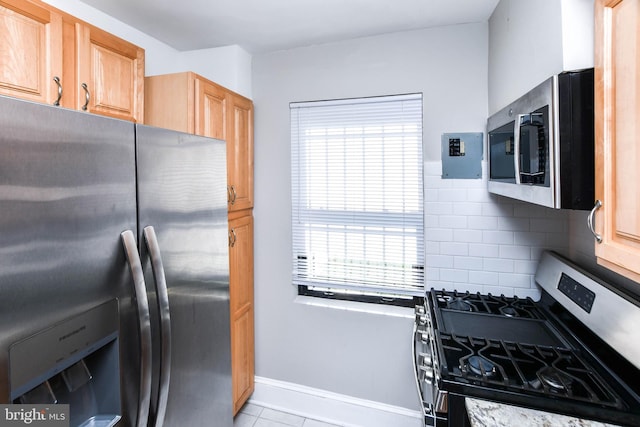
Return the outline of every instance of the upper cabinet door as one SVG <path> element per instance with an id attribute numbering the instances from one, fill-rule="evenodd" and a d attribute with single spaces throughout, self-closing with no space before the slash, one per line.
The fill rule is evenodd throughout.
<path id="1" fill-rule="evenodd" d="M 62 78 L 62 19 L 61 15 L 32 3 L 24 0 L 0 0 L 0 94 L 17 97 L 33 101 L 54 104 L 58 99 L 58 86 L 54 80 L 56 76 L 59 82 Z"/>
<path id="2" fill-rule="evenodd" d="M 196 102 L 195 124 L 196 134 L 219 139 L 226 140 L 226 92 L 223 88 L 207 82 L 202 79 L 195 78 Z"/>
<path id="3" fill-rule="evenodd" d="M 229 93 L 229 109 L 228 114 L 232 115 L 227 122 L 227 154 L 229 197 L 229 211 L 235 211 L 252 208 L 253 204 L 253 103 L 248 99 L 235 94 Z"/>
<path id="4" fill-rule="evenodd" d="M 596 43 L 595 59 L 596 170 L 596 196 L 602 204 L 598 211 L 592 212 L 596 219 L 595 230 L 601 235 L 602 243 L 596 243 L 595 252 L 599 263 L 633 280 L 640 282 L 640 168 L 640 92 L 640 6 L 640 0 L 597 0 L 595 5 Z"/>
<path id="5" fill-rule="evenodd" d="M 77 54 L 76 108 L 99 114 L 132 121 L 142 123 L 144 118 L 144 50 L 134 45 L 95 27 L 82 23 L 75 23 L 75 30 Z"/>

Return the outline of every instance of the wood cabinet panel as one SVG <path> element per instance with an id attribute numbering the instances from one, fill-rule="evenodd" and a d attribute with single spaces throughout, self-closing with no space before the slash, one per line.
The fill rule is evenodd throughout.
<path id="1" fill-rule="evenodd" d="M 233 399 L 234 414 L 240 409 L 254 390 L 254 315 L 253 266 L 253 218 L 250 211 L 242 217 L 240 213 L 233 214 L 229 220 L 230 240 L 230 252 L 229 256 L 230 268 L 230 301 L 231 323 Z"/>
<path id="2" fill-rule="evenodd" d="M 0 94 L 17 97 L 33 101 L 47 103 L 54 103 L 58 97 L 58 87 L 52 78 L 57 77 L 62 79 L 62 16 L 55 12 L 23 0 L 2 0 L 0 4 Z"/>
<path id="3" fill-rule="evenodd" d="M 55 103 L 68 108 L 78 109 L 127 120 L 142 122 L 144 101 L 144 50 L 128 42 L 37 0 L 0 0 L 0 94 L 13 96 L 38 102 Z"/>
<path id="4" fill-rule="evenodd" d="M 76 108 L 103 115 L 142 123 L 144 118 L 143 108 L 144 102 L 144 50 L 95 27 L 76 23 L 75 27 L 77 48 L 78 84 L 80 88 L 76 97 Z"/>
<path id="5" fill-rule="evenodd" d="M 253 105 L 251 101 L 238 95 L 231 95 L 229 105 L 231 119 L 227 123 L 227 148 L 228 182 L 230 189 L 230 198 L 229 211 L 236 211 L 253 208 Z"/>
<path id="6" fill-rule="evenodd" d="M 596 217 L 596 230 L 602 235 L 602 243 L 596 243 L 595 251 L 599 263 L 633 280 L 640 281 L 640 173 L 637 168 L 640 163 L 640 128 L 638 124 L 640 95 L 640 85 L 637 77 L 640 70 L 640 0 L 597 0 L 595 5 L 596 35 L 595 69 L 596 159 L 596 196 L 603 204 Z"/>
<path id="7" fill-rule="evenodd" d="M 226 140 L 226 128 L 225 124 L 227 120 L 226 114 L 227 110 L 226 104 L 227 100 L 227 94 L 225 90 L 218 86 L 201 79 L 195 79 L 196 103 L 195 126 L 197 134 L 219 139 Z"/>

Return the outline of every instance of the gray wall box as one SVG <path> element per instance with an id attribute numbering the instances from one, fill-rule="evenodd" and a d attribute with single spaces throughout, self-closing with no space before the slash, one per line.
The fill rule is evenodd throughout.
<path id="1" fill-rule="evenodd" d="M 483 156 L 483 133 L 444 133 L 441 138 L 442 144 L 441 155 L 442 153 L 442 179 L 481 179 L 482 175 L 482 167 L 481 163 Z"/>

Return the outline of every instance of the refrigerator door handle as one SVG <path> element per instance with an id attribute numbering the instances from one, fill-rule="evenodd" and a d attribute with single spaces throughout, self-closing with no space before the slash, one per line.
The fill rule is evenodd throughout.
<path id="1" fill-rule="evenodd" d="M 154 427 L 162 427 L 166 410 L 170 379 L 171 351 L 171 328 L 169 304 L 167 286 L 160 249 L 153 226 L 146 226 L 143 231 L 145 242 L 149 252 L 156 290 L 158 309 L 160 320 L 161 352 L 160 357 L 160 374 L 157 412 Z"/>
<path id="2" fill-rule="evenodd" d="M 134 295 L 137 306 L 139 324 L 140 340 L 140 392 L 138 406 L 138 412 L 137 427 L 146 427 L 148 420 L 150 400 L 151 399 L 152 357 L 151 350 L 152 346 L 150 316 L 143 271 L 138 251 L 135 236 L 131 230 L 127 230 L 121 233 L 121 237 L 127 259 L 133 279 Z"/>

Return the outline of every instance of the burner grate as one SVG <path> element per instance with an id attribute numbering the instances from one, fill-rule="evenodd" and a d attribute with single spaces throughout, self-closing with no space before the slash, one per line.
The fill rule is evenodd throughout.
<path id="1" fill-rule="evenodd" d="M 432 295 L 434 302 L 434 306 L 441 309 L 492 314 L 509 317 L 518 317 L 532 319 L 546 319 L 536 306 L 534 301 L 529 298 L 523 299 L 516 297 L 495 296 L 491 294 L 486 295 L 469 293 L 460 293 L 456 291 L 451 292 L 443 290 L 439 291 L 432 290 Z"/>
<path id="2" fill-rule="evenodd" d="M 448 378 L 468 384 L 491 387 L 533 395 L 551 396 L 570 400 L 593 403 L 618 409 L 623 407 L 622 401 L 600 376 L 589 368 L 576 351 L 558 347 L 523 344 L 497 340 L 461 336 L 441 333 L 440 338 L 445 359 L 441 372 L 443 378 Z"/>

